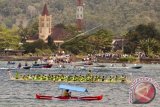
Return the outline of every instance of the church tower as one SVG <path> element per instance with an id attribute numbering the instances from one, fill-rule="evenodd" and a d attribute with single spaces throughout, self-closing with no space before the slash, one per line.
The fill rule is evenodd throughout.
<path id="1" fill-rule="evenodd" d="M 49 35 L 51 35 L 51 30 L 52 26 L 51 22 L 52 24 L 52 16 L 50 15 L 49 14 L 47 7 L 47 5 L 45 4 L 41 15 L 39 17 L 39 39 L 41 39 L 45 41 L 46 41 Z"/>

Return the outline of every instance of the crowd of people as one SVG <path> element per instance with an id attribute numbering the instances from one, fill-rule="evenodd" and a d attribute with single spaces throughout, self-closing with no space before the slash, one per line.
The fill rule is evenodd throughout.
<path id="1" fill-rule="evenodd" d="M 102 57 L 108 59 L 117 59 L 123 57 L 127 57 L 129 55 L 125 54 L 120 54 L 116 53 L 118 54 L 112 53 L 105 53 L 101 54 L 96 54 L 97 57 Z"/>

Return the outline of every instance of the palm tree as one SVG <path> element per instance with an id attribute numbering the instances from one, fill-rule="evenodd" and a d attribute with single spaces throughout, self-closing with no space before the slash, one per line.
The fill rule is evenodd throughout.
<path id="1" fill-rule="evenodd" d="M 157 53 L 160 47 L 159 48 L 159 43 L 156 39 L 150 38 L 147 39 L 145 40 L 146 39 L 140 40 L 139 45 L 141 50 L 144 51 L 146 55 L 152 55 L 153 53 Z"/>

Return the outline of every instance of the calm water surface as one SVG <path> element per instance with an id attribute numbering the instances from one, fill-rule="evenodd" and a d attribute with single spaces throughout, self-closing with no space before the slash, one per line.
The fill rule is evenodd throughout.
<path id="1" fill-rule="evenodd" d="M 15 81 L 11 81 L 9 78 L 6 70 L 0 70 L 0 107 L 160 107 L 160 96 L 157 91 L 156 99 L 155 97 L 154 101 L 149 104 L 145 105 L 133 105 L 128 103 L 129 93 L 129 89 L 130 85 L 126 84 L 118 84 L 96 83 L 69 83 L 72 84 L 80 86 L 85 87 L 90 91 L 87 94 L 83 93 L 72 92 L 72 95 L 82 96 L 89 95 L 104 95 L 104 96 L 103 100 L 99 101 L 67 101 L 49 100 L 51 101 L 45 100 L 36 100 L 35 98 L 35 94 L 38 93 L 44 93 L 48 95 L 51 95 L 56 96 L 61 95 L 61 90 L 58 90 L 58 87 L 59 83 L 45 82 L 29 82 Z M 156 80 L 159 84 L 160 86 L 160 65 L 158 64 L 144 64 L 142 69 L 137 70 L 129 69 L 110 69 L 106 67 L 107 68 L 94 68 L 90 67 L 86 69 L 92 69 L 96 75 L 97 74 L 101 75 L 108 74 L 112 74 L 110 73 L 116 74 L 123 73 L 128 74 L 132 73 L 134 79 L 135 78 L 145 76 L 150 77 Z M 75 73 L 79 74 L 86 73 L 86 71 L 84 67 L 82 71 L 80 68 L 75 68 L 70 66 L 67 68 L 63 69 L 55 68 L 57 69 L 48 70 L 19 70 L 20 73 L 25 74 L 39 74 L 46 73 L 44 74 L 51 73 L 68 73 L 72 74 Z M 12 67 L 5 64 L 8 62 L 0 62 L 0 66 L 1 68 L 8 67 Z M 16 65 L 12 65 L 13 67 L 17 67 L 18 62 L 17 61 Z M 12 73 L 15 74 L 15 70 L 13 70 Z M 110 63 L 105 65 L 110 66 Z M 115 65 L 120 66 L 120 63 Z M 133 65 L 128 65 L 131 66 Z"/>

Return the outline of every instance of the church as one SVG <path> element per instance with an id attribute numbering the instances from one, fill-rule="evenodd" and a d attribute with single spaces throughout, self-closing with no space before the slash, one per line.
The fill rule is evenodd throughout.
<path id="1" fill-rule="evenodd" d="M 32 36 L 28 38 L 26 42 L 30 43 L 35 41 L 39 39 L 40 39 L 47 43 L 48 41 L 48 40 L 49 35 L 52 39 L 53 37 L 53 42 L 56 43 L 63 43 L 65 38 L 67 37 L 68 34 L 69 36 L 69 32 L 65 30 L 65 28 L 63 24 L 59 24 L 54 26 L 52 26 L 52 15 L 50 15 L 47 7 L 47 4 L 45 4 L 41 14 L 38 19 L 39 19 L 39 24 L 38 31 L 36 35 L 30 35 Z"/>
<path id="2" fill-rule="evenodd" d="M 52 15 L 49 15 L 48 8 L 47 10 L 47 5 L 45 4 L 42 14 L 39 16 L 39 29 L 38 27 L 39 31 L 39 39 L 41 39 L 45 41 L 47 40 L 49 35 L 51 35 L 52 25 Z"/>

